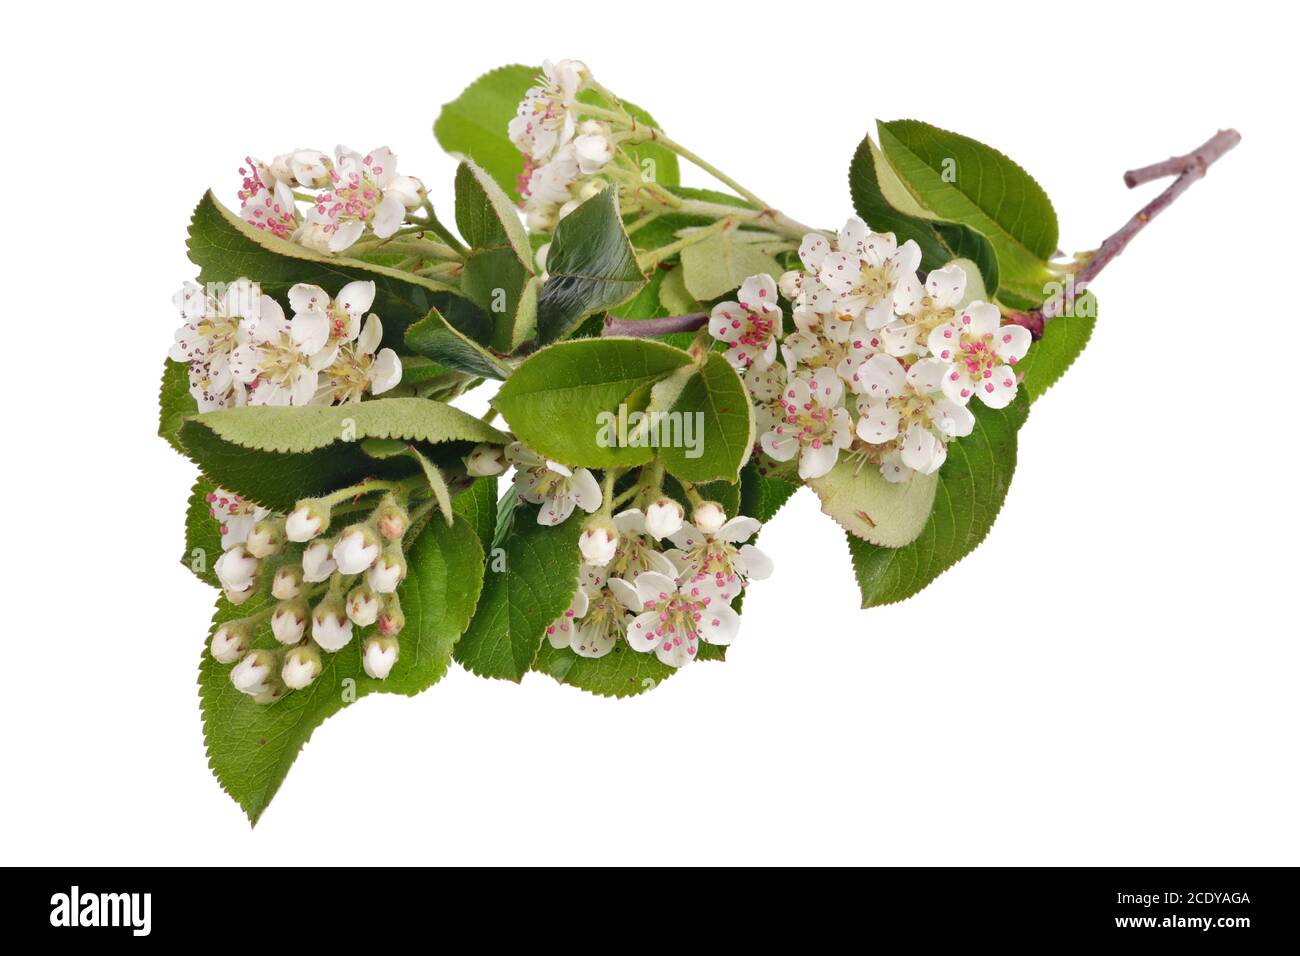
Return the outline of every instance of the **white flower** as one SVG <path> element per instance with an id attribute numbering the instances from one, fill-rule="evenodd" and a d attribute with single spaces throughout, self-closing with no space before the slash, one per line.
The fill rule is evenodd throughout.
<path id="1" fill-rule="evenodd" d="M 250 533 L 257 523 L 270 514 L 269 510 L 261 507 L 237 494 L 218 488 L 205 496 L 212 517 L 219 522 L 223 550 L 228 550 L 236 545 L 245 544 Z"/>
<path id="2" fill-rule="evenodd" d="M 309 223 L 321 226 L 331 252 L 341 252 L 355 243 L 368 226 L 378 238 L 389 238 L 400 227 L 407 209 L 419 206 L 421 185 L 414 178 L 396 176 L 396 156 L 385 146 L 363 155 L 342 146 L 337 146 L 335 167 L 329 174 L 332 188 L 319 194 L 306 216 Z"/>
<path id="3" fill-rule="evenodd" d="M 555 63 L 545 62 L 539 84 L 529 89 L 507 128 L 509 138 L 519 150 L 538 162 L 544 161 L 559 147 L 569 142 L 574 133 L 576 122 L 573 110 L 578 92 L 582 90 L 590 79 L 590 72 L 582 61 L 563 59 Z"/>
<path id="4" fill-rule="evenodd" d="M 358 524 L 350 527 L 339 537 L 331 552 L 340 573 L 347 575 L 358 574 L 370 568 L 379 555 L 381 548 L 380 542 L 375 532 L 365 525 Z"/>
<path id="5" fill-rule="evenodd" d="M 824 476 L 835 466 L 840 449 L 847 449 L 852 443 L 852 418 L 843 406 L 843 384 L 834 370 L 824 367 L 812 374 L 800 373 L 791 377 L 781 400 L 784 417 L 761 436 L 761 448 L 776 461 L 788 461 L 799 455 L 799 476 L 805 480 Z"/>
<path id="6" fill-rule="evenodd" d="M 317 499 L 306 499 L 299 502 L 286 519 L 285 529 L 288 540 L 294 542 L 306 542 L 318 536 L 329 524 L 329 508 Z"/>
<path id="7" fill-rule="evenodd" d="M 306 630 L 307 620 L 310 615 L 308 607 L 302 601 L 286 601 L 277 606 L 271 617 L 271 626 L 273 634 L 280 643 L 293 645 L 301 640 Z"/>
<path id="8" fill-rule="evenodd" d="M 323 649 L 332 653 L 338 651 L 349 643 L 352 637 L 352 622 L 348 617 L 342 601 L 335 597 L 331 596 L 322 600 L 312 612 L 312 639 Z"/>
<path id="9" fill-rule="evenodd" d="M 662 539 L 680 531 L 684 522 L 684 507 L 677 501 L 661 496 L 646 508 L 644 520 L 646 532 L 655 539 Z"/>
<path id="10" fill-rule="evenodd" d="M 956 322 L 940 324 L 929 334 L 928 345 L 933 356 L 951 364 L 942 381 L 943 392 L 956 403 L 967 404 L 973 392 L 990 408 L 1004 408 L 1014 400 L 1017 392 L 1017 377 L 1012 367 L 1026 354 L 1032 339 L 1029 329 L 1014 324 L 1000 325 L 1001 314 L 996 306 L 976 300 L 966 307 Z"/>
<path id="11" fill-rule="evenodd" d="M 892 233 L 881 234 L 871 233 L 860 219 L 852 216 L 840 233 L 836 251 L 827 253 L 818 267 L 817 278 L 835 296 L 831 315 L 824 325 L 824 334 L 835 341 L 845 341 L 853 334 L 861 335 L 864 330 L 878 330 L 892 320 L 895 290 L 910 275 L 914 278 L 921 256 L 920 247 L 911 239 L 899 247 Z"/>
<path id="12" fill-rule="evenodd" d="M 301 185 L 308 188 L 320 188 L 330 182 L 330 173 L 333 168 L 333 162 L 327 154 L 313 149 L 298 149 L 288 156 L 288 165 L 293 178 Z"/>
<path id="13" fill-rule="evenodd" d="M 362 659 L 364 672 L 373 679 L 383 680 L 388 677 L 399 656 L 399 643 L 394 637 L 371 637 L 364 645 Z"/>
<path id="14" fill-rule="evenodd" d="M 660 661 L 668 666 L 681 667 L 697 657 L 699 641 L 717 645 L 729 645 L 739 630 L 739 617 L 708 583 L 678 585 L 673 579 L 655 572 L 646 572 L 637 576 L 633 583 L 642 611 L 633 618 L 627 631 L 627 642 L 635 651 L 646 652 L 653 650 Z"/>
<path id="15" fill-rule="evenodd" d="M 263 649 L 257 649 L 249 652 L 231 671 L 231 682 L 240 691 L 251 696 L 256 696 L 267 690 L 275 675 L 276 658 L 273 652 Z"/>
<path id="16" fill-rule="evenodd" d="M 579 582 L 568 607 L 563 613 L 548 626 L 545 633 L 552 647 L 559 649 L 569 647 L 576 628 L 576 621 L 586 614 L 589 606 L 589 595 L 584 586 Z"/>
<path id="17" fill-rule="evenodd" d="M 377 349 L 382 337 L 382 326 L 378 316 L 370 314 L 356 342 L 341 345 L 333 362 L 323 369 L 324 384 L 323 388 L 330 401 L 335 403 L 360 402 L 365 393 L 377 395 L 389 390 L 399 383 L 402 373 L 401 361 L 392 348 Z"/>
<path id="18" fill-rule="evenodd" d="M 573 197 L 571 189 L 581 176 L 580 164 L 574 145 L 570 144 L 563 147 L 547 162 L 533 170 L 523 191 L 527 207 L 535 206 L 550 207 L 569 202 Z"/>
<path id="19" fill-rule="evenodd" d="M 579 571 L 582 582 L 566 612 L 549 627 L 546 633 L 552 647 L 568 648 L 580 657 L 597 658 L 607 655 L 626 634 L 633 615 L 631 608 L 641 609 L 634 587 L 626 581 L 608 576 L 605 568 L 586 566 Z"/>
<path id="20" fill-rule="evenodd" d="M 772 560 L 753 544 L 744 544 L 762 527 L 760 522 L 748 516 L 736 516 L 712 532 L 688 523 L 670 539 L 676 548 L 666 552 L 684 585 L 708 586 L 726 602 L 730 602 L 750 580 L 763 580 L 770 576 L 773 569 Z"/>
<path id="21" fill-rule="evenodd" d="M 780 277 L 779 286 L 782 294 L 792 303 L 793 309 L 792 317 L 799 328 L 804 331 L 817 327 L 820 317 L 831 312 L 834 302 L 834 295 L 818 280 L 818 271 L 823 261 L 833 248 L 827 237 L 811 232 L 803 238 L 798 253 L 805 269 L 788 271 Z"/>
<path id="22" fill-rule="evenodd" d="M 251 638 L 250 628 L 241 621 L 222 624 L 213 635 L 210 644 L 210 653 L 219 663 L 230 664 L 238 660 L 247 651 Z"/>
<path id="23" fill-rule="evenodd" d="M 597 566 L 607 565 L 614 558 L 619 542 L 618 533 L 613 525 L 599 520 L 591 520 L 584 528 L 579 538 L 578 547 L 586 563 Z"/>
<path id="24" fill-rule="evenodd" d="M 640 509 L 628 508 L 613 517 L 613 523 L 617 533 L 617 549 L 613 557 L 605 566 L 597 567 L 589 564 L 583 571 L 596 570 L 600 572 L 585 582 L 593 587 L 601 586 L 597 581 L 603 582 L 606 577 L 631 579 L 643 571 L 652 570 L 671 575 L 675 573 L 675 566 L 663 553 L 657 550 L 655 541 L 647 535 L 646 516 Z"/>
<path id="25" fill-rule="evenodd" d="M 965 294 L 967 279 L 966 271 L 954 263 L 941 268 L 931 271 L 923 286 L 915 274 L 909 273 L 902 278 L 894 294 L 894 309 L 898 317 L 882 328 L 883 352 L 898 357 L 913 355 L 924 357 L 928 351 L 926 340 L 936 326 L 952 320 L 955 316 L 955 309 Z"/>
<path id="26" fill-rule="evenodd" d="M 474 448 L 464 460 L 467 472 L 472 477 L 482 477 L 499 475 L 506 469 L 506 463 L 503 446 L 480 444 Z"/>
<path id="27" fill-rule="evenodd" d="M 265 298 L 257 285 L 246 279 L 240 279 L 228 286 L 220 296 L 203 287 L 188 282 L 172 299 L 180 312 L 183 325 L 177 330 L 169 356 L 172 360 L 189 363 L 189 388 L 198 405 L 199 411 L 203 412 L 246 403 L 246 393 L 243 383 L 236 381 L 230 367 L 231 354 L 246 339 L 248 331 L 261 316 Z M 274 302 L 266 308 L 275 309 Z"/>
<path id="28" fill-rule="evenodd" d="M 372 590 L 380 594 L 389 594 L 394 592 L 407 573 L 407 564 L 398 549 L 391 549 L 383 552 L 367 572 L 367 582 Z"/>
<path id="29" fill-rule="evenodd" d="M 237 195 L 241 201 L 240 216 L 244 221 L 281 239 L 289 239 L 298 227 L 299 220 L 290 183 L 282 180 L 275 175 L 275 170 L 263 163 L 246 156 L 247 167 L 240 167 L 239 173 L 244 177 L 242 186 Z"/>
<path id="30" fill-rule="evenodd" d="M 329 329 L 325 347 L 333 347 L 356 340 L 361 331 L 364 317 L 373 304 L 376 292 L 374 281 L 355 280 L 345 284 L 333 299 L 320 286 L 300 282 L 290 288 L 288 294 L 291 309 L 297 316 L 322 314 Z"/>
<path id="31" fill-rule="evenodd" d="M 229 591 L 240 593 L 247 591 L 253 586 L 261 563 L 249 554 L 242 545 L 237 545 L 221 555 L 214 565 L 214 570 L 223 587 Z"/>
<path id="32" fill-rule="evenodd" d="M 350 620 L 359 627 L 365 627 L 373 624 L 377 620 L 380 608 L 380 603 L 376 592 L 367 585 L 359 585 L 349 592 L 346 603 L 346 612 Z"/>
<path id="33" fill-rule="evenodd" d="M 233 350 L 230 360 L 231 372 L 235 380 L 249 387 L 249 403 L 255 405 L 306 405 L 315 396 L 318 380 L 318 367 L 333 356 L 325 349 L 329 334 L 328 323 L 323 313 L 297 315 L 287 321 L 280 305 L 269 296 L 262 296 L 262 307 L 258 319 L 248 330 L 247 339 Z"/>
<path id="34" fill-rule="evenodd" d="M 948 398 L 942 391 L 942 380 L 949 367 L 944 361 L 933 357 L 920 360 L 907 369 L 895 358 L 879 353 L 863 364 L 859 372 L 865 387 L 858 402 L 859 418 L 856 429 L 859 438 L 872 445 L 891 445 L 881 460 L 881 474 L 890 481 L 904 481 L 915 472 L 930 474 L 939 469 L 946 458 L 946 440 L 971 434 L 975 418 L 963 405 Z"/>
<path id="35" fill-rule="evenodd" d="M 322 664 L 319 652 L 308 645 L 291 649 L 285 656 L 281 671 L 281 678 L 284 684 L 291 689 L 298 690 L 306 688 L 320 675 Z"/>
<path id="36" fill-rule="evenodd" d="M 709 324 L 710 335 L 728 344 L 726 358 L 737 370 L 742 371 L 752 364 L 765 368 L 773 364 L 777 355 L 777 340 L 781 335 L 782 314 L 777 302 L 776 284 L 768 274 L 749 276 L 739 288 L 738 302 L 724 301 L 713 307 Z"/>
<path id="37" fill-rule="evenodd" d="M 573 143 L 575 155 L 580 171 L 583 175 L 592 175 L 600 172 L 613 157 L 614 148 L 609 135 L 609 131 L 605 124 L 592 120 L 579 124 L 578 135 Z"/>
<path id="38" fill-rule="evenodd" d="M 308 546 L 304 551 L 302 556 L 303 580 L 309 583 L 318 583 L 326 580 L 334 573 L 337 568 L 336 562 L 331 558 L 331 542 L 318 540 Z"/>
<path id="39" fill-rule="evenodd" d="M 542 459 L 518 441 L 505 448 L 506 459 L 517 468 L 513 480 L 516 493 L 526 502 L 541 505 L 537 515 L 538 524 L 555 526 L 568 518 L 576 506 L 588 513 L 593 513 L 600 507 L 602 496 L 599 485 L 588 469 L 572 470 L 556 462 Z"/>

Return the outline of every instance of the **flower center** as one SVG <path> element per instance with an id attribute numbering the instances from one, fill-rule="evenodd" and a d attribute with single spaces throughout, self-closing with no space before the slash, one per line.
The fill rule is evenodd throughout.
<path id="1" fill-rule="evenodd" d="M 784 422 L 776 426 L 777 435 L 794 435 L 801 444 L 819 448 L 825 443 L 831 440 L 833 431 L 832 409 L 823 405 L 811 396 L 802 403 L 798 402 L 794 390 L 788 390 L 781 401 L 784 414 Z"/>
<path id="2" fill-rule="evenodd" d="M 646 611 L 655 612 L 658 618 L 653 629 L 655 635 L 661 640 L 663 649 L 669 651 L 685 643 L 688 656 L 695 656 L 699 639 L 699 625 L 708 611 L 711 597 L 695 598 L 678 592 L 673 594 L 660 592 L 658 599 L 645 602 Z"/>

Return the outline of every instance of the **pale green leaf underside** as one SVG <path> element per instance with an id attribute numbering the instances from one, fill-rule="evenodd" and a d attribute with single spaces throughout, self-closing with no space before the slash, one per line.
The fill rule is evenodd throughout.
<path id="1" fill-rule="evenodd" d="M 886 481 L 875 464 L 855 462 L 846 459 L 840 461 L 829 474 L 808 483 L 821 500 L 822 511 L 855 536 L 876 545 L 889 548 L 898 548 L 915 541 L 925 527 L 930 515 L 939 479 L 937 475 L 915 475 L 907 481 L 896 483 Z"/>

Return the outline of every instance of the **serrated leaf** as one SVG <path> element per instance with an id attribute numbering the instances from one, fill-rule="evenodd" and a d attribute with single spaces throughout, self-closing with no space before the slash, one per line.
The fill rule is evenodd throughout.
<path id="1" fill-rule="evenodd" d="M 452 369 L 473 375 L 502 381 L 511 374 L 511 367 L 474 339 L 457 328 L 438 309 L 430 309 L 425 316 L 408 327 L 403 335 L 406 348 L 421 356 Z"/>
<path id="2" fill-rule="evenodd" d="M 405 455 L 417 463 L 422 471 L 433 498 L 446 521 L 450 523 L 453 519 L 451 491 L 440 469 L 421 453 L 417 446 L 399 439 L 383 438 L 366 438 L 361 441 L 362 450 L 373 458 L 382 460 L 401 455 Z"/>
<path id="3" fill-rule="evenodd" d="M 497 515 L 497 481 L 495 477 L 483 477 L 475 480 L 470 487 L 454 498 L 452 507 L 456 514 L 464 517 L 475 531 L 479 538 L 485 554 L 491 550 Z"/>
<path id="4" fill-rule="evenodd" d="M 649 386 L 690 363 L 689 354 L 652 340 L 611 337 L 568 341 L 549 346 L 525 360 L 492 400 L 518 439 L 543 456 L 576 467 L 605 467 L 644 464 L 654 456 L 651 447 L 619 447 L 608 442 L 618 440 L 617 430 L 605 427 L 635 391 Z"/>
<path id="5" fill-rule="evenodd" d="M 371 680 L 363 671 L 360 659 L 361 633 L 337 654 L 322 653 L 323 670 L 313 685 L 263 706 L 235 689 L 229 680 L 230 666 L 217 663 L 205 649 L 199 671 L 199 682 L 205 741 L 210 766 L 222 786 L 255 824 L 277 791 L 296 756 L 319 724 L 357 698 L 377 692 L 413 695 L 436 683 L 448 670 L 454 644 L 472 616 L 483 581 L 483 552 L 469 523 L 460 520 L 452 525 L 431 521 L 408 548 L 408 575 L 397 591 L 407 622 L 399 637 L 400 657 L 386 681 Z M 236 609 L 220 598 L 212 629 L 222 622 L 246 617 L 275 600 L 269 595 L 271 568 L 263 571 L 261 593 Z M 253 646 L 272 648 L 278 647 L 265 620 L 258 628 Z M 300 548 L 294 545 L 280 561 L 300 560 Z"/>
<path id="6" fill-rule="evenodd" d="M 972 403 L 976 423 L 972 434 L 948 444 L 948 457 L 938 473 L 939 480 L 931 515 L 919 537 L 904 548 L 887 548 L 874 545 L 851 534 L 846 535 L 864 608 L 896 602 L 912 596 L 971 551 L 986 537 L 1003 503 L 1014 470 L 1016 458 L 1016 435 L 1028 412 L 1028 397 L 1022 393 L 1006 409 L 996 410 Z"/>
<path id="7" fill-rule="evenodd" d="M 682 268 L 678 266 L 667 273 L 662 282 L 659 293 L 660 302 L 666 315 L 683 315 L 703 310 L 701 303 L 690 294 L 686 287 Z"/>
<path id="8" fill-rule="evenodd" d="M 995 293 L 999 283 L 998 262 L 992 244 L 976 230 L 963 224 L 933 218 L 909 196 L 897 174 L 868 135 L 862 140 L 851 162 L 849 179 L 854 211 L 876 232 L 893 232 L 900 244 L 910 239 L 916 241 L 922 252 L 921 269 L 927 272 L 941 267 L 954 258 L 964 258 L 975 263 L 988 290 Z"/>
<path id="9" fill-rule="evenodd" d="M 248 406 L 206 413 L 185 420 L 180 437 L 187 454 L 213 482 L 274 510 L 289 511 L 299 498 L 320 494 L 367 477 L 397 477 L 413 473 L 414 465 L 401 459 L 376 460 L 364 453 L 359 440 L 367 438 L 393 438 L 419 443 L 421 450 L 436 460 L 435 449 L 446 444 L 453 456 L 480 442 L 505 444 L 510 437 L 467 413 L 439 402 L 415 398 L 388 398 L 347 405 L 291 407 Z"/>
<path id="10" fill-rule="evenodd" d="M 736 229 L 724 229 L 703 240 L 686 247 L 680 253 L 681 266 L 686 290 L 697 300 L 706 301 L 718 298 L 736 289 L 751 275 L 766 274 L 778 279 L 784 270 L 774 258 L 763 250 L 760 239 Z"/>
<path id="11" fill-rule="evenodd" d="M 764 523 L 770 521 L 780 509 L 799 488 L 799 484 L 761 474 L 755 464 L 751 462 L 742 471 L 740 490 L 739 514 L 750 516 Z"/>
<path id="12" fill-rule="evenodd" d="M 1043 302 L 1045 284 L 1054 278 L 1045 264 L 1054 254 L 1059 240 L 1056 214 L 1044 190 L 1020 167 L 1002 153 L 975 140 L 912 119 L 878 123 L 882 149 L 908 191 L 931 216 L 971 226 L 989 240 L 997 255 L 999 268 L 998 299 L 1015 308 L 1035 307 Z"/>
<path id="13" fill-rule="evenodd" d="M 503 514 L 505 525 L 495 546 L 504 550 L 504 562 L 499 562 L 496 555 L 489 554 L 482 598 L 471 623 L 456 649 L 456 660 L 476 675 L 518 681 L 531 667 L 541 645 L 546 627 L 566 610 L 576 590 L 580 554 L 576 545 L 583 523 L 574 517 L 552 528 L 536 522 L 537 508 L 517 503 Z"/>
<path id="14" fill-rule="evenodd" d="M 189 391 L 189 367 L 187 363 L 166 359 L 159 396 L 159 435 L 178 451 L 185 455 L 185 450 L 180 443 L 179 434 L 184 418 L 197 414 L 197 403 Z"/>
<path id="15" fill-rule="evenodd" d="M 553 678 L 558 682 L 601 696 L 619 698 L 637 695 L 653 689 L 676 673 L 677 669 L 661 663 L 654 653 L 638 653 L 621 640 L 606 656 L 599 658 L 581 657 L 568 648 L 557 649 L 544 639 L 532 669 Z M 701 642 L 698 646 L 701 654 L 708 645 Z"/>
<path id="16" fill-rule="evenodd" d="M 667 427 L 660 427 L 657 434 L 659 458 L 672 475 L 691 482 L 738 481 L 740 470 L 748 460 L 754 439 L 753 410 L 744 384 L 728 361 L 720 353 L 710 352 L 702 367 L 691 370 L 667 407 Z M 653 413 L 664 410 L 653 397 L 649 411 Z M 672 440 L 663 442 L 665 430 Z"/>
<path id="17" fill-rule="evenodd" d="M 538 341 L 544 344 L 567 337 L 588 315 L 609 310 L 631 299 L 647 282 L 637 264 L 635 252 L 626 234 L 619 213 L 616 189 L 608 188 L 584 202 L 559 222 L 546 261 L 549 276 L 540 294 L 537 315 Z"/>
<path id="18" fill-rule="evenodd" d="M 220 524 L 212 515 L 208 495 L 216 490 L 216 485 L 201 475 L 196 481 L 187 504 L 185 527 L 185 550 L 179 561 L 201 580 L 214 587 L 221 587 L 214 570 L 214 565 L 223 552 Z"/>
<path id="19" fill-rule="evenodd" d="M 1017 372 L 1024 377 L 1020 385 L 1028 394 L 1030 402 L 1035 401 L 1064 374 L 1087 345 L 1096 323 L 1096 301 L 1091 292 L 1085 292 L 1075 300 L 1069 312 L 1056 317 L 1045 323 L 1043 336 L 1032 344 L 1027 354 L 1016 366 Z"/>
<path id="20" fill-rule="evenodd" d="M 939 475 L 915 475 L 906 482 L 893 483 L 886 480 L 875 465 L 842 460 L 825 476 L 807 482 L 821 500 L 822 511 L 852 535 L 882 547 L 899 548 L 916 540 L 927 524 L 932 508 L 939 479 Z"/>

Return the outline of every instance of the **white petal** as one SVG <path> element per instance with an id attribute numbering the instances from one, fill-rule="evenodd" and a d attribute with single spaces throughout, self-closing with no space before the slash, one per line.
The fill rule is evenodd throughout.
<path id="1" fill-rule="evenodd" d="M 811 444 L 804 446 L 800 459 L 798 472 L 801 479 L 808 480 L 822 477 L 831 471 L 837 461 L 839 449 L 833 444 L 823 443 L 819 447 Z"/>
<path id="2" fill-rule="evenodd" d="M 402 375 L 402 368 L 400 359 L 395 351 L 389 348 L 384 348 L 378 352 L 371 370 L 371 381 L 370 390 L 373 395 L 381 394 L 396 386 L 400 382 Z"/>
<path id="3" fill-rule="evenodd" d="M 740 617 L 734 610 L 725 604 L 715 604 L 703 610 L 698 626 L 701 639 L 710 644 L 723 646 L 730 645 L 737 635 L 740 627 Z"/>
<path id="4" fill-rule="evenodd" d="M 659 642 L 654 630 L 658 626 L 659 618 L 658 612 L 650 611 L 637 615 L 629 625 L 626 636 L 626 640 L 632 649 L 639 652 L 647 652 L 655 648 Z"/>
<path id="5" fill-rule="evenodd" d="M 329 336 L 329 322 L 325 313 L 315 310 L 297 313 L 290 322 L 290 337 L 302 355 L 311 356 L 319 352 L 325 345 Z"/>
<path id="6" fill-rule="evenodd" d="M 1008 366 L 1003 365 L 992 368 L 992 374 L 976 386 L 976 393 L 984 404 L 991 408 L 999 409 L 1004 408 L 1014 400 L 1017 392 L 1016 373 Z"/>
<path id="7" fill-rule="evenodd" d="M 744 333 L 748 319 L 742 306 L 738 302 L 724 301 L 716 305 L 712 311 L 709 324 L 710 334 L 715 338 L 728 343 L 732 342 Z"/>
<path id="8" fill-rule="evenodd" d="M 568 495 L 560 494 L 544 498 L 541 502 L 537 516 L 537 524 L 545 526 L 552 526 L 560 524 L 568 518 L 573 512 L 575 505 L 574 499 Z"/>
<path id="9" fill-rule="evenodd" d="M 825 236 L 815 233 L 810 233 L 804 236 L 799 249 L 799 257 L 806 268 L 811 271 L 817 271 L 825 258 L 831 251 L 830 241 Z"/>
<path id="10" fill-rule="evenodd" d="M 574 473 L 570 483 L 570 492 L 575 503 L 587 513 L 593 513 L 600 507 L 602 500 L 602 495 L 600 487 L 588 469 L 578 469 Z"/>
<path id="11" fill-rule="evenodd" d="M 745 544 L 739 550 L 739 558 L 744 566 L 744 572 L 749 579 L 756 580 L 765 580 L 773 573 L 774 567 L 772 560 L 762 551 L 753 545 Z"/>
<path id="12" fill-rule="evenodd" d="M 977 337 L 996 332 L 1001 322 L 1001 314 L 996 306 L 978 300 L 969 304 L 961 313 L 958 320 L 968 334 Z"/>
<path id="13" fill-rule="evenodd" d="M 645 515 L 641 509 L 633 508 L 628 508 L 613 517 L 614 526 L 622 534 L 644 534 L 646 530 Z"/>
<path id="14" fill-rule="evenodd" d="M 291 287 L 288 293 L 291 309 L 296 313 L 300 313 L 315 309 L 324 310 L 328 305 L 330 300 L 328 294 L 318 286 L 304 283 L 298 283 Z"/>
<path id="15" fill-rule="evenodd" d="M 949 264 L 940 269 L 931 271 L 926 280 L 925 287 L 934 305 L 939 308 L 954 308 L 966 292 L 967 278 L 966 271 L 956 264 Z"/>
<path id="16" fill-rule="evenodd" d="M 1013 364 L 1022 359 L 1027 352 L 1032 342 L 1032 336 L 1029 330 L 1019 325 L 1010 324 L 1001 326 L 995 337 L 995 350 L 1000 358 L 1004 361 Z"/>
<path id="17" fill-rule="evenodd" d="M 906 380 L 903 366 L 895 358 L 885 355 L 877 354 L 870 357 L 859 369 L 857 373 L 860 382 L 859 393 L 869 396 L 893 397 L 901 392 Z"/>
<path id="18" fill-rule="evenodd" d="M 739 543 L 747 540 L 755 534 L 761 527 L 761 522 L 754 518 L 741 515 L 728 520 L 718 531 L 714 538 L 729 543 Z"/>
<path id="19" fill-rule="evenodd" d="M 859 402 L 859 410 L 861 414 L 856 427 L 857 434 L 862 440 L 872 444 L 881 444 L 897 437 L 900 417 L 899 410 L 890 407 L 884 400 Z"/>
<path id="20" fill-rule="evenodd" d="M 378 316 L 371 314 L 367 318 L 356 343 L 357 350 L 363 354 L 373 354 L 382 340 L 382 325 Z"/>
<path id="21" fill-rule="evenodd" d="M 610 578 L 606 583 L 606 587 L 617 600 L 632 611 L 638 613 L 642 612 L 643 604 L 635 587 L 627 581 L 621 578 Z"/>
<path id="22" fill-rule="evenodd" d="M 903 464 L 923 474 L 931 474 L 941 466 L 946 456 L 946 449 L 943 443 L 927 428 L 917 425 L 912 425 L 904 437 L 901 452 Z"/>
<path id="23" fill-rule="evenodd" d="M 676 582 L 671 578 L 657 572 L 647 571 L 638 575 L 634 583 L 637 594 L 643 602 L 661 602 L 669 599 L 678 592 Z"/>
<path id="24" fill-rule="evenodd" d="M 740 302 L 750 310 L 757 313 L 770 313 L 776 308 L 777 294 L 776 284 L 770 275 L 764 273 L 747 277 L 740 287 L 738 295 Z"/>
<path id="25" fill-rule="evenodd" d="M 357 280 L 345 284 L 340 290 L 335 300 L 337 304 L 352 316 L 360 317 L 373 306 L 376 287 L 373 281 L 365 281 Z"/>

